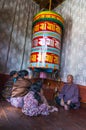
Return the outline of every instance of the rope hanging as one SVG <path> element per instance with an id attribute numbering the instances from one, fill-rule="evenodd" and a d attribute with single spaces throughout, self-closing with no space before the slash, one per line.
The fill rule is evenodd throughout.
<path id="1" fill-rule="evenodd" d="M 49 12 L 51 9 L 52 0 L 50 0 L 49 5 Z"/>

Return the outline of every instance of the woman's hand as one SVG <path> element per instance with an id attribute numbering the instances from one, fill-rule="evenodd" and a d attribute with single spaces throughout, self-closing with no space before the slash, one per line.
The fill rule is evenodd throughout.
<path id="1" fill-rule="evenodd" d="M 63 106 L 65 105 L 64 100 L 62 98 L 61 101 L 60 105 Z"/>

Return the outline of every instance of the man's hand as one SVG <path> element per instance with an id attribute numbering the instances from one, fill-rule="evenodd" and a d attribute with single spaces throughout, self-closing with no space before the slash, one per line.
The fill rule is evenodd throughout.
<path id="1" fill-rule="evenodd" d="M 70 105 L 71 101 L 72 100 L 68 100 L 67 103 L 67 105 Z"/>

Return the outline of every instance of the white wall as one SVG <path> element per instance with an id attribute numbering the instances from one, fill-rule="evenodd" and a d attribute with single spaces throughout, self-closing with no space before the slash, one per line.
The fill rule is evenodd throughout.
<path id="1" fill-rule="evenodd" d="M 58 7 L 54 9 L 54 10 L 62 15 L 65 21 L 65 28 L 63 42 L 62 56 L 61 61 L 61 76 L 63 81 L 66 81 L 66 77 L 68 74 L 72 74 L 74 76 L 75 82 L 76 83 L 86 86 L 86 0 L 67 0 Z"/>

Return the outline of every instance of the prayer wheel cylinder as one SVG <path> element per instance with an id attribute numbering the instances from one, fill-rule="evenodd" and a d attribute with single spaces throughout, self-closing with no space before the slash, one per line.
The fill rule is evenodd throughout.
<path id="1" fill-rule="evenodd" d="M 32 34 L 32 45 L 30 58 L 30 62 L 29 67 L 32 68 L 37 68 L 52 69 L 57 70 L 59 69 L 60 61 L 61 42 L 62 33 L 64 26 L 64 20 L 61 15 L 58 14 L 52 11 L 43 11 L 41 12 L 40 12 L 36 15 L 35 15 L 33 19 Z"/>

